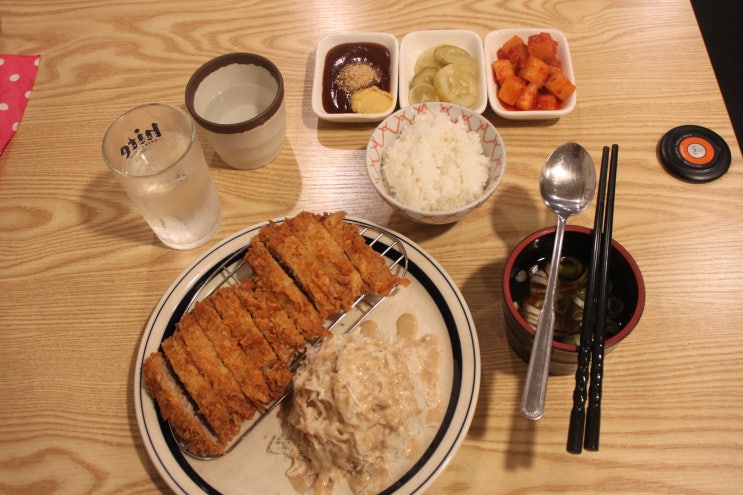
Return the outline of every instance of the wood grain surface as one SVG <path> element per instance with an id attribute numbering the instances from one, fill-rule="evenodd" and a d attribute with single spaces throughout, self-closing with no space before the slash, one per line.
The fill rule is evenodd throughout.
<path id="1" fill-rule="evenodd" d="M 428 494 L 650 493 L 719 494 L 740 493 L 743 482 L 743 330 L 743 208 L 741 155 L 690 5 L 686 0 L 516 1 L 384 0 L 295 2 L 192 1 L 6 0 L 0 8 L 0 53 L 42 55 L 34 90 L 18 131 L 0 158 L 0 363 L 0 494 L 126 494 L 169 493 L 145 452 L 135 418 L 133 397 L 135 357 L 145 324 L 159 298 L 186 266 L 232 233 L 261 221 L 305 211 L 341 211 L 388 226 L 418 243 L 442 265 L 463 292 L 477 325 L 483 366 L 479 405 L 464 444 Z M 559 28 L 569 41 L 579 91 L 576 111 L 558 121 L 512 122 L 485 111 L 505 140 L 508 156 L 506 176 L 489 202 L 456 224 L 436 227 L 411 223 L 378 198 L 366 176 L 363 153 L 374 124 L 335 124 L 317 120 L 310 107 L 315 44 L 327 33 L 342 31 L 384 31 L 399 37 L 421 29 L 471 29 L 483 38 L 490 30 L 512 27 Z M 544 159 L 566 140 L 580 142 L 599 162 L 602 145 L 620 144 L 614 236 L 633 254 L 644 275 L 647 294 L 646 309 L 635 332 L 606 358 L 601 449 L 575 456 L 565 452 L 573 377 L 551 377 L 544 419 L 534 423 L 521 418 L 518 409 L 526 366 L 507 346 L 500 303 L 500 277 L 508 251 L 524 236 L 555 221 L 539 198 L 538 178 Z M 270 58 L 282 71 L 286 85 L 287 137 L 279 157 L 267 167 L 250 172 L 229 169 L 201 139 L 225 211 L 217 236 L 204 248 L 182 252 L 161 245 L 101 160 L 101 140 L 108 125 L 130 107 L 154 101 L 183 106 L 184 88 L 192 72 L 210 57 L 233 51 L 252 51 Z M 697 124 L 716 130 L 731 147 L 733 162 L 727 175 L 706 185 L 677 181 L 660 166 L 655 147 L 665 131 L 682 124 Z M 569 222 L 592 226 L 592 207 Z"/>

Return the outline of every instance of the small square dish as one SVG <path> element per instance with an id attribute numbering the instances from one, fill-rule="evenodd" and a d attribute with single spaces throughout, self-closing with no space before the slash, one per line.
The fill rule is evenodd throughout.
<path id="1" fill-rule="evenodd" d="M 316 50 L 312 94 L 312 109 L 316 116 L 322 120 L 351 123 L 358 122 L 379 122 L 389 116 L 397 107 L 399 43 L 396 37 L 390 34 L 378 32 L 350 32 L 329 34 L 319 41 Z M 373 91 L 369 90 L 363 99 L 359 98 L 356 103 L 366 109 L 361 112 L 354 112 L 351 106 L 351 99 L 354 92 L 362 93 L 363 88 L 377 87 Z"/>
<path id="2" fill-rule="evenodd" d="M 514 120 L 539 120 L 556 119 L 571 113 L 576 105 L 578 91 L 574 89 L 575 80 L 570 52 L 567 40 L 563 33 L 557 30 L 544 28 L 515 28 L 492 31 L 486 35 L 484 45 L 485 58 L 488 69 L 487 79 L 488 97 L 491 107 L 496 114 L 504 118 Z M 567 78 L 567 82 L 557 80 L 558 75 L 549 83 L 556 87 L 573 86 L 572 94 L 563 100 L 557 99 L 558 107 L 554 109 L 535 109 L 521 110 L 512 105 L 509 105 L 499 98 L 499 86 L 495 76 L 493 64 L 498 58 L 498 51 L 516 35 L 524 42 L 528 44 L 528 38 L 533 35 L 538 35 L 545 32 L 557 43 L 556 56 L 562 67 L 562 75 Z M 542 91 L 543 94 L 552 94 L 548 91 Z"/>
<path id="3" fill-rule="evenodd" d="M 411 83 L 416 75 L 416 66 L 427 65 L 422 61 L 426 56 L 430 56 L 435 48 L 445 45 L 452 45 L 466 51 L 472 59 L 477 68 L 476 75 L 477 93 L 470 98 L 471 104 L 463 104 L 459 101 L 446 101 L 450 103 L 455 103 L 468 108 L 478 113 L 482 113 L 486 109 L 488 101 L 486 77 L 489 72 L 485 64 L 482 40 L 477 33 L 467 30 L 423 30 L 409 33 L 403 37 L 400 46 L 399 91 L 399 100 L 401 109 L 420 101 L 412 102 L 410 97 Z"/>

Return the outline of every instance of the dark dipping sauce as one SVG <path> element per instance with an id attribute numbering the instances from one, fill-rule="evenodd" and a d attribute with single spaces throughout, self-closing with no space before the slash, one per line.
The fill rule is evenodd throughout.
<path id="1" fill-rule="evenodd" d="M 344 67 L 354 64 L 368 64 L 375 68 L 379 75 L 379 82 L 374 84 L 384 91 L 390 92 L 391 57 L 388 48 L 378 43 L 361 42 L 359 43 L 347 43 L 338 45 L 330 49 L 326 55 L 323 76 L 323 88 L 322 97 L 323 107 L 325 111 L 332 114 L 345 113 L 353 113 L 351 106 L 351 93 L 344 91 L 340 86 L 338 81 L 340 72 Z"/>

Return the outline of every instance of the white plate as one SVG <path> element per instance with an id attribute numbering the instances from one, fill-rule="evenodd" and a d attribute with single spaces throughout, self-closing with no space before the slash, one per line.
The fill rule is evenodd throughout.
<path id="1" fill-rule="evenodd" d="M 392 113 L 397 106 L 398 78 L 398 39 L 390 34 L 378 32 L 351 32 L 330 34 L 320 40 L 316 48 L 312 95 L 312 110 L 318 118 L 329 121 L 352 123 L 365 122 L 379 122 Z M 368 42 L 382 44 L 390 51 L 390 92 L 393 96 L 393 104 L 388 111 L 382 113 L 368 114 L 346 113 L 329 113 L 324 110 L 322 98 L 323 94 L 323 75 L 327 53 L 332 48 L 340 44 L 355 42 Z"/>
<path id="2" fill-rule="evenodd" d="M 481 89 L 477 102 L 472 110 L 478 113 L 483 113 L 487 106 L 488 100 L 486 80 L 486 68 L 482 40 L 474 31 L 466 30 L 423 30 L 409 33 L 403 37 L 400 44 L 399 97 L 400 107 L 405 108 L 411 104 L 408 97 L 410 81 L 415 74 L 415 64 L 421 54 L 430 47 L 443 44 L 451 44 L 466 50 L 476 59 L 479 69 L 479 83 Z"/>
<path id="3" fill-rule="evenodd" d="M 544 32 L 549 34 L 558 44 L 557 56 L 562 63 L 563 72 L 568 79 L 575 84 L 575 80 L 570 52 L 567 40 L 564 34 L 557 30 L 544 28 L 540 29 L 530 28 L 515 28 L 492 31 L 485 36 L 484 48 L 486 65 L 489 69 L 487 78 L 488 96 L 491 107 L 496 114 L 504 118 L 514 120 L 525 120 L 556 119 L 571 113 L 577 104 L 577 90 L 564 102 L 561 109 L 549 111 L 541 110 L 528 111 L 512 110 L 506 109 L 497 97 L 498 88 L 490 65 L 497 59 L 497 52 L 505 42 L 514 36 L 519 36 L 526 42 L 529 36 Z"/>
<path id="4" fill-rule="evenodd" d="M 285 474 L 290 462 L 282 455 L 267 452 L 271 440 L 280 433 L 280 424 L 274 413 L 266 418 L 235 450 L 221 458 L 213 460 L 197 460 L 182 453 L 175 443 L 169 428 L 158 416 L 153 402 L 141 385 L 141 366 L 146 356 L 159 349 L 162 340 L 171 334 L 174 326 L 206 279 L 235 254 L 244 251 L 263 223 L 241 231 L 210 250 L 185 270 L 165 293 L 155 309 L 145 329 L 136 360 L 134 379 L 135 412 L 144 445 L 155 467 L 171 489 L 180 494 L 264 495 L 268 494 L 297 495 Z M 444 347 L 441 390 L 448 395 L 448 405 L 441 426 L 429 432 L 428 447 L 420 457 L 394 467 L 398 480 L 381 493 L 389 495 L 421 494 L 445 468 L 464 440 L 474 414 L 478 396 L 481 367 L 477 334 L 466 302 L 453 282 L 438 263 L 419 247 L 404 237 L 363 220 L 348 218 L 348 221 L 373 230 L 389 233 L 400 239 L 408 258 L 408 274 L 411 284 L 384 300 L 369 318 L 379 323 L 395 321 L 400 314 L 410 312 L 417 316 L 422 333 L 432 333 L 438 336 Z M 395 258 L 396 252 L 387 255 Z"/>

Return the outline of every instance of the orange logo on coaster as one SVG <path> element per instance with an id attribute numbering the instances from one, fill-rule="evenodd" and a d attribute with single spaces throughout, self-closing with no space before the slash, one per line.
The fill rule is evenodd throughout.
<path id="1" fill-rule="evenodd" d="M 695 136 L 691 136 L 682 140 L 679 145 L 679 151 L 684 160 L 694 165 L 704 166 L 712 162 L 714 155 L 714 149 L 711 143 L 701 137 Z"/>

